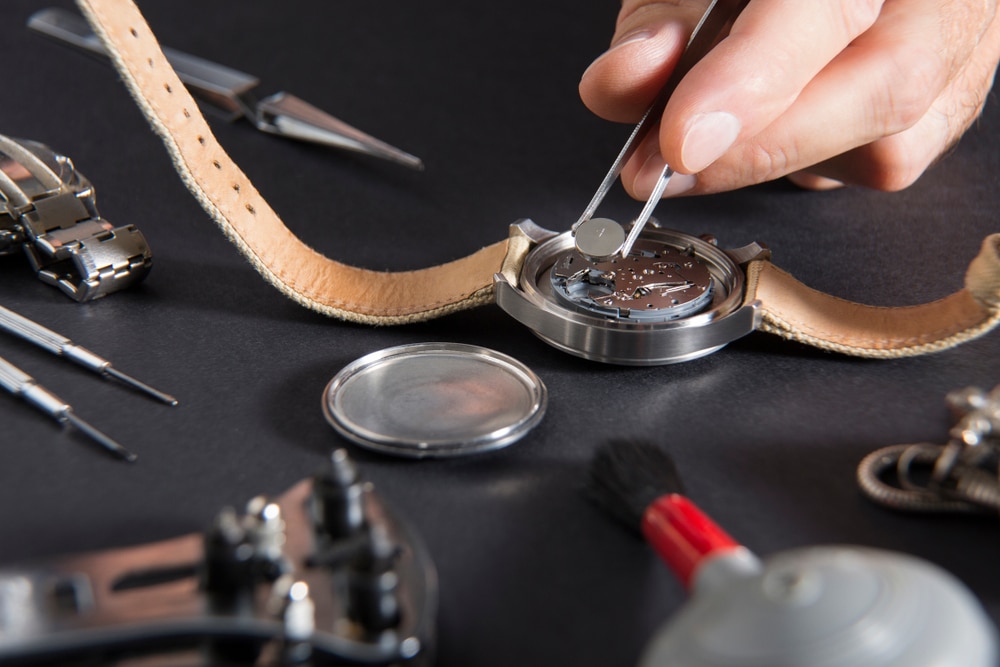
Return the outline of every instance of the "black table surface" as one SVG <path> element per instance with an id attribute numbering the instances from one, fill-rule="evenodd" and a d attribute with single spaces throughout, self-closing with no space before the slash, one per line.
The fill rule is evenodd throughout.
<path id="1" fill-rule="evenodd" d="M 440 574 L 438 665 L 633 665 L 652 632 L 684 604 L 685 594 L 648 547 L 594 508 L 580 493 L 587 463 L 598 444 L 619 437 L 656 441 L 673 454 L 694 501 L 760 556 L 814 544 L 855 544 L 905 552 L 941 565 L 971 587 L 994 619 L 1000 619 L 999 534 L 995 518 L 905 516 L 876 507 L 859 493 L 853 473 L 862 456 L 886 444 L 945 440 L 950 421 L 943 396 L 955 388 L 1000 384 L 1000 333 L 926 357 L 887 361 L 848 359 L 754 333 L 699 361 L 660 367 L 616 367 L 578 359 L 550 348 L 493 305 L 409 326 L 374 328 L 330 320 L 290 302 L 260 278 L 189 195 L 122 83 L 108 66 L 28 32 L 24 21 L 42 2 L 7 0 L 4 5 L 2 134 L 42 141 L 68 155 L 96 186 L 101 214 L 115 224 L 136 223 L 154 249 L 154 269 L 143 285 L 92 303 L 79 305 L 37 280 L 19 255 L 0 261 L 0 302 L 112 360 L 118 368 L 180 398 L 173 409 L 103 381 L 6 334 L 0 337 L 1 354 L 73 404 L 77 413 L 140 454 L 132 466 L 113 459 L 10 396 L 0 396 L 0 562 L 8 563 L 158 540 L 203 529 L 222 506 L 241 505 L 256 494 L 277 494 L 318 470 L 333 448 L 348 446 L 369 479 L 423 534 Z M 549 229 L 568 229 L 594 190 L 630 129 L 592 117 L 576 95 L 579 76 L 610 40 L 617 3 L 563 0 L 466 3 L 193 2 L 142 2 L 144 12 L 163 43 L 256 74 L 267 92 L 284 89 L 425 160 L 423 173 L 256 133 L 243 123 L 213 122 L 220 141 L 297 235 L 329 257 L 373 269 L 411 270 L 455 259 L 504 237 L 508 224 L 526 217 Z M 881 193 L 859 188 L 812 194 L 778 182 L 722 195 L 664 202 L 656 212 L 663 225 L 696 234 L 711 231 L 725 247 L 765 241 L 778 264 L 807 284 L 841 297 L 878 305 L 918 304 L 956 291 L 984 236 L 1000 229 L 1000 106 L 991 94 L 983 117 L 950 154 L 905 192 Z M 339 369 L 364 354 L 394 345 L 430 341 L 470 342 L 510 354 L 535 370 L 550 390 L 547 414 L 536 430 L 508 449 L 461 459 L 412 461 L 368 453 L 346 442 L 326 424 L 319 405 L 324 386 Z M 608 216 L 627 220 L 639 207 L 617 188 L 605 205 Z"/>

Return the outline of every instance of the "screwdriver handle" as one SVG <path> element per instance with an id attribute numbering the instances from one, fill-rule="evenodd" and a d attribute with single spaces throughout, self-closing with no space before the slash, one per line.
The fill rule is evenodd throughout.
<path id="1" fill-rule="evenodd" d="M 70 406 L 64 401 L 39 385 L 32 377 L 4 359 L 0 357 L 0 385 L 12 394 L 22 398 L 51 417 L 59 421 L 65 421 Z"/>
<path id="2" fill-rule="evenodd" d="M 69 339 L 0 305 L 0 327 L 55 354 L 63 354 L 64 347 L 72 343 Z"/>
<path id="3" fill-rule="evenodd" d="M 100 375 L 113 377 L 169 405 L 176 405 L 177 401 L 174 397 L 158 390 L 124 373 L 113 368 L 110 361 L 83 347 L 74 343 L 69 339 L 0 305 L 0 327 L 36 345 Z"/>
<path id="4" fill-rule="evenodd" d="M 128 462 L 134 462 L 138 456 L 75 414 L 69 404 L 40 385 L 29 375 L 1 357 L 0 358 L 0 387 L 21 398 L 60 423 L 69 423 L 99 445 L 117 457 Z"/>
<path id="5" fill-rule="evenodd" d="M 85 348 L 74 343 L 66 337 L 0 305 L 0 327 L 56 355 L 65 357 L 71 361 L 97 373 L 103 373 L 111 366 L 111 362 Z"/>

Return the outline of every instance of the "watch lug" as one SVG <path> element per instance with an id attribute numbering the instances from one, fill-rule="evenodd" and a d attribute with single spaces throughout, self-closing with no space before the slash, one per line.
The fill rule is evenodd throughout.
<path id="1" fill-rule="evenodd" d="M 722 250 L 738 265 L 743 266 L 753 261 L 764 260 L 769 260 L 771 256 L 771 250 L 764 245 L 757 242 L 753 242 L 745 246 L 739 248 Z"/>
<path id="2" fill-rule="evenodd" d="M 558 235 L 558 233 L 541 227 L 528 218 L 524 218 L 511 225 L 510 230 L 511 235 L 520 235 L 528 238 L 534 244 L 539 244 L 552 238 Z"/>

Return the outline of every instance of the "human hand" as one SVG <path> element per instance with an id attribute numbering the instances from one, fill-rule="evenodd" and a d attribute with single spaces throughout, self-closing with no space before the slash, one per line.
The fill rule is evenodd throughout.
<path id="1" fill-rule="evenodd" d="M 751 0 L 735 23 L 729 36 L 702 60 L 680 82 L 663 112 L 659 132 L 651 132 L 622 172 L 622 182 L 632 197 L 647 198 L 665 162 L 677 172 L 666 194 L 722 192 L 786 176 L 806 188 L 826 188 L 849 182 L 891 192 L 907 187 L 956 142 L 981 112 L 1000 59 L 1000 17 L 995 0 Z M 583 75 L 579 90 L 584 103 L 600 117 L 619 122 L 637 122 L 668 78 L 693 29 L 709 4 L 707 0 L 623 0 L 611 49 L 596 60 Z"/>

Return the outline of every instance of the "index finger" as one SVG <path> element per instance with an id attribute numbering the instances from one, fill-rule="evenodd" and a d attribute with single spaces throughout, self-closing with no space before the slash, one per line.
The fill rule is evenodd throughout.
<path id="1" fill-rule="evenodd" d="M 670 76 L 682 53 L 692 31 L 710 4 L 708 0 L 683 1 L 679 0 L 623 0 L 615 32 L 610 48 L 590 65 L 581 77 L 580 94 L 585 105 L 599 117 L 618 122 L 637 122 L 658 95 Z"/>
<path id="2" fill-rule="evenodd" d="M 664 111 L 659 135 L 663 159 L 680 173 L 695 173 L 702 170 L 724 154 L 735 143 L 756 135 L 789 108 L 809 82 L 857 37 L 867 31 L 878 18 L 883 2 L 879 0 L 752 0 L 733 25 L 730 35 L 693 67 L 676 88 Z"/>

